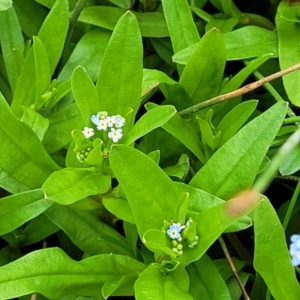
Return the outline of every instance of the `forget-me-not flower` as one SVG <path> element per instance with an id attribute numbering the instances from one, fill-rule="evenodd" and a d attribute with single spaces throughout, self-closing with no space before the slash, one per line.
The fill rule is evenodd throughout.
<path id="1" fill-rule="evenodd" d="M 106 119 L 102 120 L 103 119 L 100 119 L 98 124 L 97 127 L 98 130 L 102 130 L 106 131 L 107 129 L 107 123 Z"/>
<path id="2" fill-rule="evenodd" d="M 86 136 L 84 137 L 89 138 L 93 136 L 94 134 L 94 130 L 93 128 L 85 127 L 84 126 L 84 130 L 81 132 Z"/>
<path id="3" fill-rule="evenodd" d="M 96 125 L 97 127 L 100 121 L 100 118 L 98 114 L 96 115 L 92 115 L 91 119 L 92 123 Z"/>
<path id="4" fill-rule="evenodd" d="M 125 118 L 121 117 L 123 116 L 117 115 L 115 119 L 115 123 L 114 124 L 116 128 L 120 128 L 124 126 L 125 124 Z"/>
<path id="5" fill-rule="evenodd" d="M 112 142 L 116 142 L 114 143 L 118 142 L 118 140 L 122 138 L 123 135 L 122 130 L 123 129 L 119 129 L 111 128 L 111 130 L 108 134 L 108 137 L 114 141 Z"/>
<path id="6" fill-rule="evenodd" d="M 292 257 L 292 264 L 293 266 L 297 266 L 300 265 L 300 235 L 296 235 L 296 234 L 291 236 L 291 240 L 292 242 L 290 246 L 290 253 Z"/>
<path id="7" fill-rule="evenodd" d="M 106 118 L 107 124 L 107 126 L 111 128 L 115 124 L 116 116 L 109 116 Z"/>
<path id="8" fill-rule="evenodd" d="M 167 231 L 167 233 L 171 239 L 177 239 L 181 237 L 181 233 L 180 235 L 181 230 L 186 226 L 182 226 L 180 223 L 173 223 L 173 225 L 172 223 Z"/>

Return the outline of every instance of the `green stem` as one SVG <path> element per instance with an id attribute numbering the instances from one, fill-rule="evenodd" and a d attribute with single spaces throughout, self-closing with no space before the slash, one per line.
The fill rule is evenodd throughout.
<path id="1" fill-rule="evenodd" d="M 253 189 L 261 193 L 263 193 L 267 188 L 277 173 L 280 165 L 286 158 L 289 154 L 298 144 L 300 140 L 300 128 L 293 133 L 279 149 L 272 159 L 271 162 L 265 171 L 260 175 L 256 181 L 253 186 Z"/>
<path id="2" fill-rule="evenodd" d="M 88 0 L 78 0 L 73 10 L 70 15 L 70 22 L 68 31 L 64 48 L 62 55 L 61 63 L 62 62 L 64 62 L 67 55 L 68 48 L 70 44 L 71 38 L 73 34 L 75 27 L 76 23 L 81 12 L 87 1 Z"/>
<path id="3" fill-rule="evenodd" d="M 286 230 L 287 226 L 292 214 L 294 208 L 298 198 L 300 191 L 300 182 L 299 180 L 295 190 L 293 194 L 293 196 L 288 207 L 288 209 L 285 216 L 284 220 L 283 225 L 284 230 Z"/>
<path id="4" fill-rule="evenodd" d="M 292 117 L 284 119 L 283 123 L 284 125 L 291 124 L 295 123 L 300 122 L 300 116 L 295 116 L 297 117 Z"/>

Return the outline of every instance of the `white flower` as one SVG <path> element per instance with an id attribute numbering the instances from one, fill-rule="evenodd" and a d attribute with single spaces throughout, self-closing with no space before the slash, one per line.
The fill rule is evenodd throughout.
<path id="1" fill-rule="evenodd" d="M 123 116 L 117 115 L 115 119 L 115 123 L 114 124 L 116 128 L 120 128 L 124 126 L 126 121 L 125 118 L 121 117 Z"/>
<path id="2" fill-rule="evenodd" d="M 97 127 L 99 125 L 100 119 L 98 114 L 96 115 L 92 115 L 91 119 L 92 123 L 94 123 Z"/>
<path id="3" fill-rule="evenodd" d="M 113 127 L 113 126 L 115 123 L 116 116 L 113 116 L 109 117 L 109 115 L 106 119 L 108 128 L 109 127 Z"/>
<path id="4" fill-rule="evenodd" d="M 118 142 L 118 140 L 122 138 L 123 134 L 122 131 L 122 129 L 117 129 L 111 128 L 111 130 L 108 134 L 108 137 L 112 139 L 114 143 Z"/>
<path id="5" fill-rule="evenodd" d="M 97 114 L 101 120 L 105 120 L 108 114 L 106 111 L 101 111 L 97 113 Z"/>
<path id="6" fill-rule="evenodd" d="M 106 119 L 102 120 L 103 119 L 99 120 L 99 123 L 97 127 L 98 130 L 105 130 L 106 132 L 107 128 L 107 123 Z"/>
<path id="7" fill-rule="evenodd" d="M 93 128 L 85 127 L 84 126 L 84 130 L 81 132 L 86 136 L 84 137 L 89 138 L 93 136 L 94 134 L 94 130 Z"/>

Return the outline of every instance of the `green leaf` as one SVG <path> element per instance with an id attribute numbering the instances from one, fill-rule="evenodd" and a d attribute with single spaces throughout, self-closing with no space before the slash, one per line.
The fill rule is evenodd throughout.
<path id="1" fill-rule="evenodd" d="M 284 7 L 281 11 L 281 17 L 291 22 L 299 23 L 300 22 L 299 17 L 299 7 L 297 6 L 292 6 L 288 5 L 290 6 Z"/>
<path id="2" fill-rule="evenodd" d="M 213 150 L 214 146 L 214 137 L 211 126 L 210 125 L 206 120 L 204 120 L 198 116 L 196 118 L 199 124 L 201 135 L 201 140 L 204 145 L 204 146 L 208 146 L 210 150 Z"/>
<path id="3" fill-rule="evenodd" d="M 216 129 L 216 131 L 220 131 L 222 132 L 221 139 L 219 145 L 220 146 L 222 145 L 228 140 L 235 134 L 238 132 L 238 131 L 248 119 L 252 114 L 255 110 L 258 103 L 258 101 L 256 100 L 251 100 L 249 101 L 243 102 L 234 107 L 221 121 L 218 125 Z"/>
<path id="4" fill-rule="evenodd" d="M 156 164 L 151 158 L 137 150 L 121 145 L 113 146 L 110 155 L 110 161 L 112 169 L 126 195 L 135 219 L 136 224 L 138 228 L 139 234 L 141 238 L 148 229 L 161 229 L 163 225 L 164 220 L 171 221 L 176 215 L 176 204 L 179 200 L 180 194 L 176 189 L 172 181 Z"/>
<path id="5" fill-rule="evenodd" d="M 226 50 L 226 59 L 230 61 L 231 60 L 237 60 L 246 59 L 263 56 L 264 55 L 271 55 L 274 57 L 278 57 L 278 52 L 277 48 L 278 46 L 277 35 L 275 31 L 272 31 L 255 26 L 246 26 L 228 33 L 224 34 Z M 197 47 L 197 44 L 193 44 L 188 46 L 184 49 L 177 53 L 173 57 L 173 61 L 177 63 L 185 65 L 190 57 L 194 52 Z"/>
<path id="6" fill-rule="evenodd" d="M 79 65 L 83 66 L 93 82 L 95 82 L 99 72 L 104 53 L 109 40 L 111 35 L 107 30 L 101 29 L 95 29 L 86 33 L 79 41 L 76 45 L 73 51 L 65 64 L 62 70 L 58 76 L 58 81 L 62 81 L 70 78 L 75 68 Z"/>
<path id="7" fill-rule="evenodd" d="M 90 255 L 94 255 L 104 253 L 117 253 L 132 256 L 131 251 L 129 251 L 127 242 L 124 237 L 111 227 L 100 220 L 99 215 L 97 211 L 85 211 L 72 208 L 68 206 L 62 206 L 55 203 L 44 214 L 57 226 L 66 233 L 66 234 L 75 245 L 84 252 Z"/>
<path id="8" fill-rule="evenodd" d="M 239 17 L 243 15 L 241 13 L 235 5 L 232 0 L 221 0 L 222 10 L 226 16 L 234 16 Z"/>
<path id="9" fill-rule="evenodd" d="M 257 69 L 269 59 L 274 56 L 271 54 L 266 54 L 259 57 L 250 61 L 250 63 L 245 66 L 245 67 L 229 80 L 229 81 L 222 89 L 220 93 L 220 94 L 227 93 L 239 88 L 248 77 Z"/>
<path id="10" fill-rule="evenodd" d="M 88 297 L 95 297 L 99 298 L 100 289 L 106 282 L 120 278 L 125 275 L 137 275 L 144 270 L 145 265 L 135 260 L 125 256 L 108 254 L 98 255 L 90 257 L 78 262 L 71 259 L 59 248 L 51 248 L 35 251 L 7 265 L 0 268 L 1 273 L 0 278 L 0 297 L 4 299 L 10 299 L 34 293 L 38 293 L 50 299 L 56 299 L 68 296 L 76 297 L 79 295 L 84 295 Z M 133 295 L 133 285 L 127 287 L 122 291 L 121 289 L 121 295 Z M 118 290 L 113 294 L 118 295 Z M 30 271 L 26 266 L 30 265 Z"/>
<path id="11" fill-rule="evenodd" d="M 197 134 L 193 127 L 184 119 L 177 114 L 176 114 L 165 124 L 161 127 L 166 131 L 172 135 L 176 138 L 187 148 L 203 163 L 205 162 L 205 158 L 203 153 L 201 147 L 200 139 Z M 157 105 L 148 102 L 146 109 L 151 109 Z"/>
<path id="12" fill-rule="evenodd" d="M 199 219 L 199 213 L 200 213 L 217 205 L 224 203 L 224 201 L 217 197 L 202 190 L 194 188 L 186 184 L 176 182 L 175 185 L 181 193 L 189 193 L 188 210 L 188 215 L 195 219 Z M 225 232 L 233 232 L 242 230 L 248 228 L 252 225 L 252 221 L 250 217 L 244 216 L 235 223 L 226 229 Z"/>
<path id="13" fill-rule="evenodd" d="M 151 264 L 140 274 L 134 286 L 135 290 L 135 296 L 137 300 L 151 299 L 162 300 L 178 299 L 187 300 L 191 300 L 193 299 L 189 292 L 189 278 L 187 273 L 184 268 L 180 266 L 174 271 L 170 273 L 164 274 L 160 271 L 161 266 L 158 264 Z"/>
<path id="14" fill-rule="evenodd" d="M 27 36 L 29 38 L 30 38 L 37 35 L 39 30 L 43 23 L 43 22 L 47 15 L 47 11 L 40 5 L 35 1 L 31 0 L 25 2 L 22 0 L 14 0 L 14 8 L 17 14 L 22 30 Z"/>
<path id="15" fill-rule="evenodd" d="M 42 42 L 45 48 L 49 58 L 50 68 L 50 73 L 53 74 L 61 55 L 64 45 L 69 25 L 69 15 L 68 0 L 56 0 L 56 1 L 47 17 L 46 18 L 38 34 L 38 37 Z"/>
<path id="16" fill-rule="evenodd" d="M 86 125 L 90 126 L 92 125 L 91 118 L 92 115 L 100 111 L 100 104 L 98 94 L 96 89 L 94 85 L 89 76 L 83 67 L 77 67 L 74 71 L 72 77 L 72 89 L 75 100 L 77 105 L 84 120 Z"/>
<path id="17" fill-rule="evenodd" d="M 17 80 L 20 70 L 20 63 L 18 60 L 17 52 L 23 55 L 24 47 L 24 41 L 20 25 L 17 16 L 13 7 L 9 8 L 11 5 L 11 1 L 5 1 L 7 2 L 0 1 L 0 34 L 1 48 L 5 65 L 6 70 L 8 77 L 9 82 L 12 92 L 14 92 Z M 3 11 L 5 7 L 9 10 Z M 6 5 L 10 2 L 9 6 Z"/>
<path id="18" fill-rule="evenodd" d="M 29 107 L 35 102 L 36 88 L 36 75 L 33 50 L 31 47 L 25 59 L 21 69 L 20 74 L 17 80 L 14 92 L 14 96 L 12 100 L 11 107 L 12 111 L 16 114 L 20 113 L 20 109 L 21 105 Z"/>
<path id="19" fill-rule="evenodd" d="M 169 121 L 176 112 L 175 107 L 170 105 L 165 105 L 163 106 L 158 106 L 145 113 L 137 122 L 132 129 L 128 132 L 128 136 L 122 144 L 129 145 L 141 137 L 145 135 L 151 131 L 163 125 Z M 146 104 L 147 109 L 148 104 Z"/>
<path id="20" fill-rule="evenodd" d="M 12 231 L 25 223 L 39 215 L 49 208 L 53 204 L 43 198 L 43 194 L 41 190 L 34 190 L 6 197 L 0 199 L 0 235 L 2 235 Z"/>
<path id="21" fill-rule="evenodd" d="M 112 3 L 122 8 L 130 9 L 132 5 L 132 0 L 108 0 Z"/>
<path id="22" fill-rule="evenodd" d="M 222 203 L 204 211 L 191 219 L 197 224 L 197 233 L 199 237 L 199 243 L 192 248 L 184 248 L 182 256 L 178 257 L 178 261 L 184 265 L 188 265 L 192 262 L 197 260 L 203 256 L 209 248 L 226 229 L 237 221 L 242 217 L 250 213 L 259 202 L 259 194 L 255 192 L 247 192 L 245 194 Z"/>
<path id="23" fill-rule="evenodd" d="M 254 180 L 260 169 L 261 165 L 269 147 L 276 135 L 281 125 L 286 113 L 287 107 L 286 103 L 277 103 L 268 110 L 250 122 L 245 126 L 219 149 L 197 174 L 193 178 L 190 182 L 191 186 L 202 189 L 223 199 L 228 199 L 241 190 L 250 188 Z"/>
<path id="24" fill-rule="evenodd" d="M 58 170 L 58 166 L 52 160 L 42 145 L 40 141 L 34 132 L 29 126 L 15 118 L 2 95 L 0 95 L 0 137 L 3 153 L 9 153 L 9 155 L 2 156 L 0 159 L 0 165 L 4 170 L 8 174 L 24 185 L 33 188 L 39 188 L 49 175 L 54 171 Z"/>
<path id="25" fill-rule="evenodd" d="M 1 168 L 0 169 L 0 186 L 5 190 L 11 193 L 12 194 L 14 194 L 27 191 L 29 188 L 21 183 L 13 177 L 8 174 Z"/>
<path id="26" fill-rule="evenodd" d="M 164 254 L 166 254 L 172 258 L 176 257 L 174 253 L 171 249 L 171 243 L 169 239 L 168 239 L 165 231 L 156 229 L 150 229 L 145 232 L 145 233 L 142 238 L 143 243 L 147 246 L 146 247 L 152 251 L 157 255 Z"/>
<path id="27" fill-rule="evenodd" d="M 300 48 L 299 44 L 300 40 L 299 36 L 300 34 L 299 24 L 289 21 L 282 17 L 282 12 L 287 8 L 291 9 L 288 2 L 281 1 L 278 8 L 275 20 L 276 24 L 276 28 L 278 33 L 278 48 L 279 62 L 281 70 L 285 69 L 299 63 L 300 56 L 299 52 Z M 295 85 L 299 82 L 300 78 L 300 72 L 299 70 L 287 75 L 283 77 L 283 83 L 287 94 L 290 101 L 296 106 L 300 106 L 300 102 L 299 98 L 300 94 L 298 90 L 299 89 L 295 89 Z M 298 8 L 292 7 L 296 10 Z"/>
<path id="28" fill-rule="evenodd" d="M 22 241 L 21 245 L 24 246 L 34 244 L 43 240 L 49 236 L 55 233 L 59 230 L 59 227 L 57 226 L 48 219 L 44 214 L 40 214 L 28 223 L 24 229 L 23 228 L 22 233 L 25 237 L 24 241 Z"/>
<path id="29" fill-rule="evenodd" d="M 205 35 L 201 41 L 198 44 L 197 48 L 187 62 L 187 64 L 180 78 L 179 82 L 184 88 L 191 100 L 191 104 L 195 104 L 212 97 L 218 94 L 221 84 L 226 61 L 226 56 L 224 38 L 221 32 L 217 29 L 213 29 Z"/>
<path id="30" fill-rule="evenodd" d="M 254 26 L 246 26 L 228 33 L 224 35 L 225 39 L 226 47 L 226 52 L 227 60 L 235 60 L 246 59 L 261 56 L 267 54 L 273 54 L 275 58 L 278 55 L 277 50 L 278 43 L 277 40 L 277 35 L 275 31 L 271 31 L 260 27 Z"/>
<path id="31" fill-rule="evenodd" d="M 39 38 L 34 36 L 33 41 L 33 49 L 34 59 L 36 78 L 35 104 L 35 108 L 40 109 L 43 105 L 44 103 L 42 101 L 41 96 L 45 93 L 48 88 L 49 87 L 51 78 L 49 61 L 47 53 L 43 44 Z"/>
<path id="32" fill-rule="evenodd" d="M 296 278 L 294 268 L 291 263 L 291 259 L 286 244 L 286 240 L 283 228 L 274 209 L 267 198 L 264 198 L 260 205 L 254 210 L 254 225 L 255 239 L 254 266 L 256 270 L 263 278 L 272 294 L 275 299 L 298 299 L 300 292 L 300 288 Z"/>
<path id="33" fill-rule="evenodd" d="M 129 223 L 135 224 L 135 222 L 133 214 L 128 202 L 126 199 L 119 197 L 115 197 L 109 196 L 107 197 L 103 197 L 102 201 L 106 209 L 118 218 Z"/>
<path id="34" fill-rule="evenodd" d="M 79 17 L 79 21 L 82 22 L 94 25 L 111 30 L 114 29 L 118 21 L 128 10 L 115 7 L 97 6 L 91 6 L 83 9 Z M 158 38 L 165 37 L 169 36 L 167 25 L 163 14 L 159 12 L 145 12 L 141 13 L 132 11 L 132 13 L 136 16 L 141 33 L 142 36 L 147 37 L 154 37 Z"/>
<path id="35" fill-rule="evenodd" d="M 220 300 L 218 299 L 230 300 L 232 299 L 229 292 L 225 282 L 214 263 L 209 257 L 208 255 L 203 255 L 201 259 L 191 264 L 187 268 L 187 272 L 189 273 L 190 281 L 190 294 L 197 300 L 201 294 L 201 300 Z"/>
<path id="36" fill-rule="evenodd" d="M 136 258 L 138 257 L 138 250 L 137 245 L 139 238 L 137 229 L 136 225 L 128 222 L 123 222 L 123 226 L 126 238 L 126 239 L 133 254 L 133 257 Z"/>
<path id="37" fill-rule="evenodd" d="M 1 0 L 0 3 L 0 11 L 4 11 L 9 9 L 12 5 L 12 0 Z"/>
<path id="38" fill-rule="evenodd" d="M 110 177 L 101 174 L 92 169 L 63 168 L 62 170 L 52 173 L 42 186 L 46 199 L 56 202 L 60 204 L 67 205 L 89 196 L 92 195 L 102 194 L 108 191 L 111 183 Z"/>
<path id="39" fill-rule="evenodd" d="M 30 127 L 31 127 L 39 139 L 40 140 L 42 141 L 45 134 L 49 126 L 49 119 L 45 118 L 38 113 L 36 112 L 32 109 L 24 106 L 23 108 L 23 112 L 22 116 L 20 120 L 25 123 Z"/>
<path id="40" fill-rule="evenodd" d="M 142 97 L 146 95 L 156 88 L 159 87 L 166 97 L 167 89 L 163 86 L 166 85 L 174 85 L 178 83 L 172 79 L 163 72 L 157 70 L 149 69 L 143 69 L 143 76 L 142 93 Z"/>
<path id="41" fill-rule="evenodd" d="M 292 150 L 286 160 L 281 164 L 279 168 L 279 172 L 284 176 L 286 175 L 290 175 L 296 172 L 300 169 L 300 146 L 298 145 Z"/>
<path id="42" fill-rule="evenodd" d="M 140 104 L 142 81 L 142 42 L 136 18 L 131 12 L 128 12 L 121 17 L 116 26 L 106 50 L 97 82 L 97 86 L 96 86 L 101 104 L 101 110 L 107 111 L 109 115 L 119 114 L 122 115 L 129 107 L 133 109 L 132 119 L 125 123 L 133 124 L 133 119 L 138 109 Z"/>
<path id="43" fill-rule="evenodd" d="M 198 43 L 200 39 L 195 23 L 194 23 L 190 9 L 186 0 L 178 0 L 175 6 L 173 1 L 169 0 L 163 0 L 162 2 L 164 13 L 169 31 L 172 43 L 174 54 L 194 43 Z"/>
<path id="44" fill-rule="evenodd" d="M 231 32 L 234 28 L 239 22 L 239 18 L 233 17 L 232 18 L 226 19 L 214 19 L 209 21 L 205 27 L 206 31 L 208 31 L 214 28 L 216 28 L 225 34 L 226 33 Z"/>
<path id="45" fill-rule="evenodd" d="M 43 142 L 44 146 L 49 153 L 53 153 L 66 146 L 70 143 L 72 139 L 71 135 L 71 131 L 77 128 L 82 129 L 85 124 L 83 119 L 76 104 L 75 103 L 71 103 L 49 117 L 49 128 L 45 135 Z"/>

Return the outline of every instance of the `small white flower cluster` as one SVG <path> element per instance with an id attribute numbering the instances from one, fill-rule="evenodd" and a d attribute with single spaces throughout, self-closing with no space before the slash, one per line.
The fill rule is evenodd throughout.
<path id="1" fill-rule="evenodd" d="M 99 131 L 101 130 L 105 131 L 110 128 L 110 132 L 108 133 L 108 137 L 115 143 L 119 141 L 122 138 L 123 134 L 122 128 L 125 124 L 126 119 L 119 115 L 108 116 L 108 114 L 106 111 L 102 111 L 95 114 L 97 115 L 92 115 L 91 119 L 92 123 L 96 125 L 96 127 Z M 84 130 L 82 131 L 86 138 L 91 138 L 94 134 L 94 128 L 84 127 Z"/>

